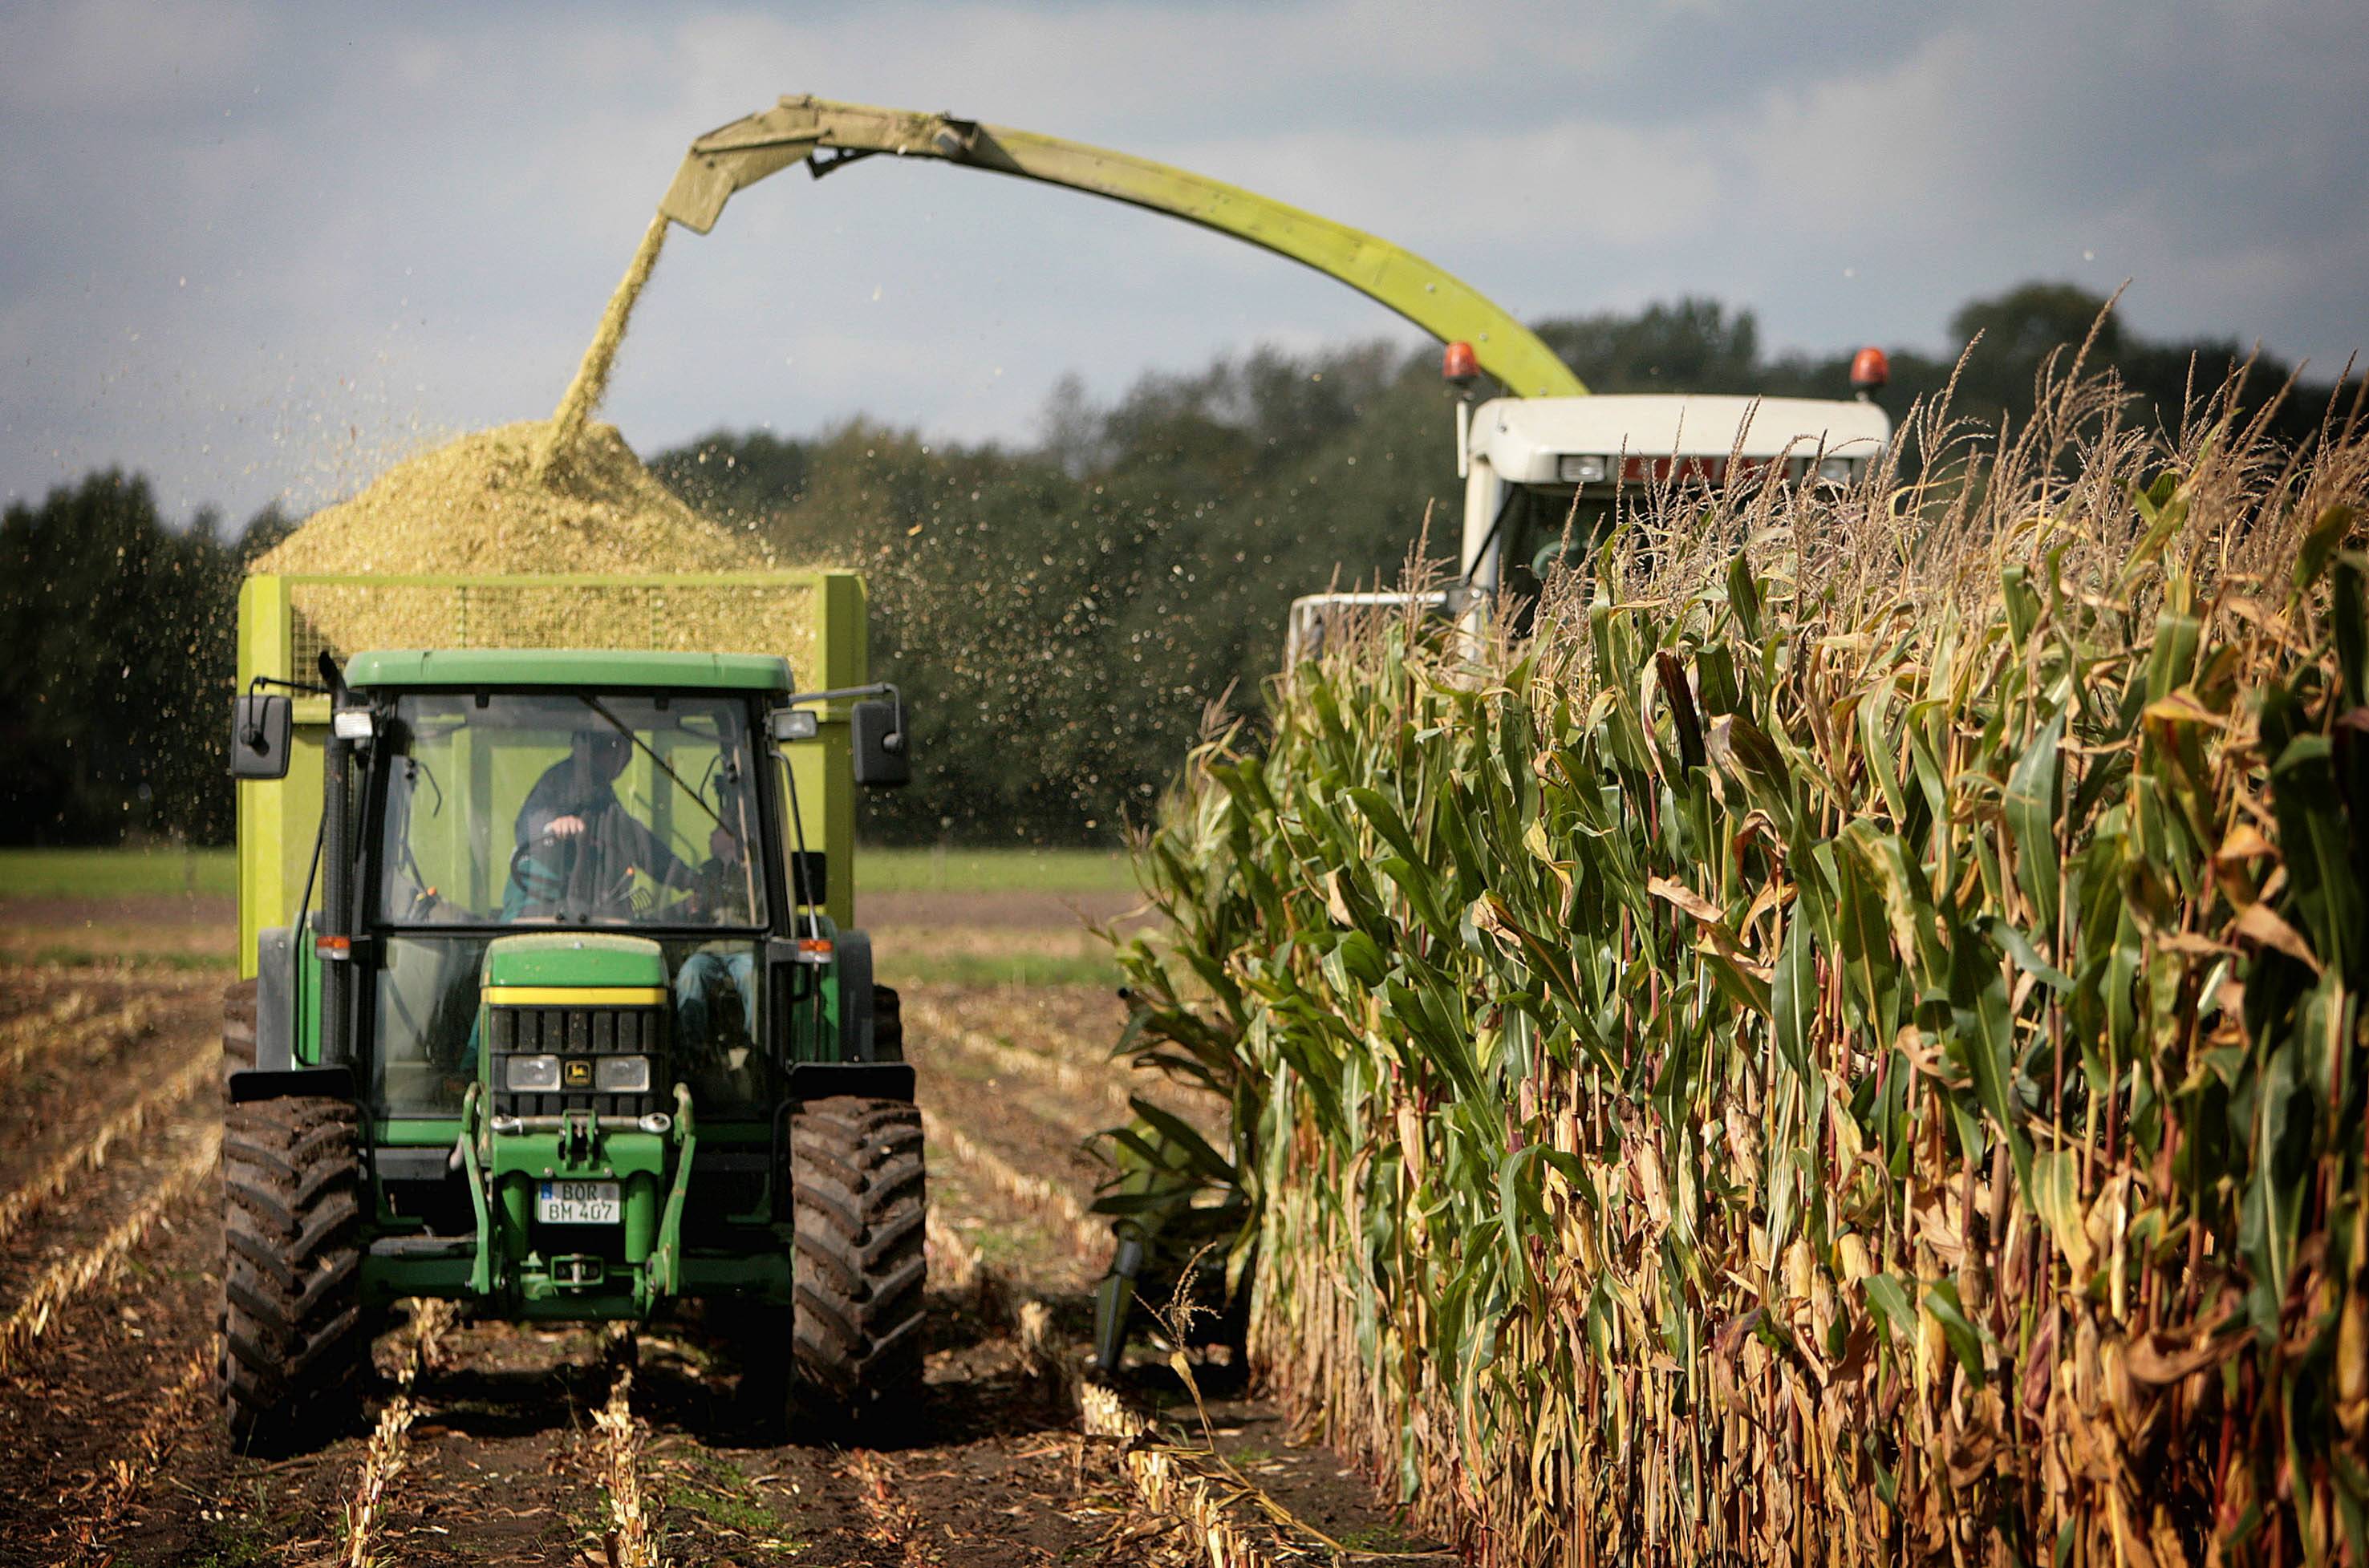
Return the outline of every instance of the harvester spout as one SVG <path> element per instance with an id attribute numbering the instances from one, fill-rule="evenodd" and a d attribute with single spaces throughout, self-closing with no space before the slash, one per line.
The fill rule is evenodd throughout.
<path id="1" fill-rule="evenodd" d="M 759 115 L 699 138 L 680 166 L 658 208 L 660 215 L 703 235 L 711 231 L 730 195 L 750 184 L 808 158 L 820 143 L 819 132 L 774 137 L 753 128 L 767 117 Z"/>
<path id="2" fill-rule="evenodd" d="M 1574 395 L 1587 390 L 1551 349 L 1516 318 L 1443 269 L 1385 240 L 1229 184 L 1140 157 L 1059 138 L 946 115 L 836 102 L 801 95 L 704 135 L 692 143 L 658 209 L 660 216 L 703 234 L 710 232 L 733 192 L 801 161 L 817 176 L 877 154 L 929 158 L 1072 189 L 1184 219 L 1270 250 L 1350 285 L 1440 339 L 1471 343 L 1479 365 L 1516 396 Z"/>

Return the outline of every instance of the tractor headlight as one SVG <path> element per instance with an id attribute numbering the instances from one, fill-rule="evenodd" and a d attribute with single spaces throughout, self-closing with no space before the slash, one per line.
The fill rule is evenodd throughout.
<path id="1" fill-rule="evenodd" d="M 505 1088 L 511 1092 L 556 1092 L 560 1086 L 560 1059 L 554 1054 L 509 1058 L 505 1072 Z"/>
<path id="2" fill-rule="evenodd" d="M 647 1093 L 651 1083 L 650 1058 L 635 1055 L 596 1058 L 594 1085 L 597 1092 L 616 1093 Z"/>
<path id="3" fill-rule="evenodd" d="M 1602 455 L 1565 455 L 1559 458 L 1558 467 L 1559 476 L 1565 482 L 1586 484 L 1605 482 L 1608 476 L 1609 465 L 1608 458 Z"/>
<path id="4" fill-rule="evenodd" d="M 1851 459 L 1837 457 L 1827 457 L 1820 460 L 1817 465 L 1817 476 L 1822 482 L 1838 485 L 1847 483 L 1852 478 L 1854 464 Z"/>

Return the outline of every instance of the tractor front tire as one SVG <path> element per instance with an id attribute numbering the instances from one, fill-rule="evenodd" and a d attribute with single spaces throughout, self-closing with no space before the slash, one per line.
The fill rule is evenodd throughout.
<path id="1" fill-rule="evenodd" d="M 795 1226 L 794 1353 L 806 1408 L 875 1431 L 909 1413 L 921 1379 L 926 1267 L 923 1252 L 926 1209 L 922 1130 L 918 1107 L 907 1103 L 843 1096 L 807 1101 L 792 1116 L 792 1179 Z"/>
<path id="2" fill-rule="evenodd" d="M 242 1451 L 285 1453 L 299 1448 L 355 1411 L 357 1377 L 368 1362 L 369 1335 L 360 1299 L 360 1247 L 362 1185 L 355 1108 L 340 1099 L 293 1097 L 228 1107 L 223 1140 L 224 1203 L 223 1343 L 217 1386 L 233 1447 Z"/>

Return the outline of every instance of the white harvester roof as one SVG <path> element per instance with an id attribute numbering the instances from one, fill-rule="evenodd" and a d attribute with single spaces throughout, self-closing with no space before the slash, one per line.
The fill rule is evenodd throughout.
<path id="1" fill-rule="evenodd" d="M 1568 454 L 1644 457 L 1699 456 L 1758 458 L 1837 456 L 1867 460 L 1881 452 L 1892 432 L 1887 417 L 1873 403 L 1816 399 L 1677 395 L 1611 395 L 1491 400 L 1473 411 L 1469 452 L 1488 462 L 1501 479 L 1523 483 L 1555 483 L 1559 458 Z"/>

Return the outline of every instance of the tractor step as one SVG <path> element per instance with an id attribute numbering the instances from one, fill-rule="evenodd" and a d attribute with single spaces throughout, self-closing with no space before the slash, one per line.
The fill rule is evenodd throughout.
<path id="1" fill-rule="evenodd" d="M 474 1257 L 477 1244 L 475 1235 L 455 1237 L 415 1235 L 396 1235 L 375 1238 L 370 1243 L 368 1251 L 371 1257 L 414 1261 Z"/>

